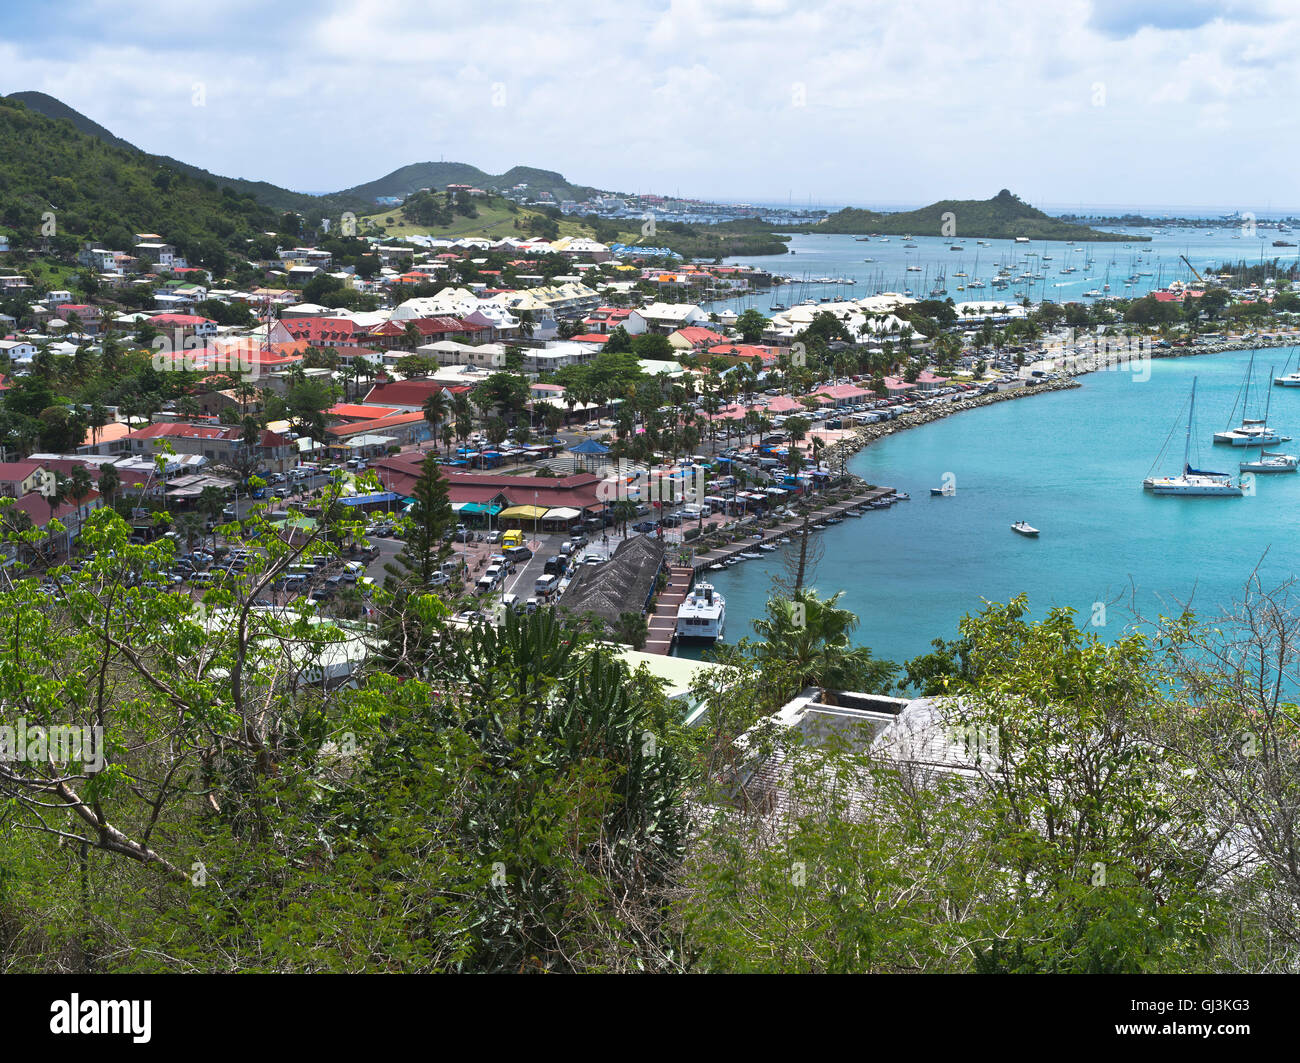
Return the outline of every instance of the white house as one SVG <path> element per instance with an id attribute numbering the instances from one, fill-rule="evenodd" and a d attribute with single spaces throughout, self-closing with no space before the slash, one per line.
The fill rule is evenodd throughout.
<path id="1" fill-rule="evenodd" d="M 7 355 L 14 364 L 28 364 L 37 352 L 37 347 L 29 342 L 18 340 L 0 340 L 0 354 Z"/>
<path id="2" fill-rule="evenodd" d="M 656 302 L 648 306 L 640 309 L 639 313 L 646 323 L 649 330 L 658 333 L 667 334 L 682 328 L 694 325 L 708 325 L 710 316 L 696 304 L 673 304 Z"/>

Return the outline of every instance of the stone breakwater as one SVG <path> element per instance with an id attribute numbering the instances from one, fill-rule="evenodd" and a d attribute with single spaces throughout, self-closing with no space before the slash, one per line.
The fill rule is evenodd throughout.
<path id="1" fill-rule="evenodd" d="M 1082 387 L 1077 381 L 1070 379 L 1048 381 L 1032 386 L 1023 386 L 958 400 L 902 415 L 893 420 L 858 427 L 852 434 L 835 445 L 855 452 L 884 437 L 929 423 L 955 414 L 1000 402 L 1018 399 L 1042 393 L 1066 390 Z"/>

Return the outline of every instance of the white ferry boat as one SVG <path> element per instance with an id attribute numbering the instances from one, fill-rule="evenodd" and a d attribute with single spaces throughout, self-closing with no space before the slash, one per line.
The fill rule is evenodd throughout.
<path id="1" fill-rule="evenodd" d="M 709 583 L 697 583 L 679 609 L 676 626 L 677 637 L 682 640 L 713 641 L 723 637 L 725 621 L 725 600 Z"/>

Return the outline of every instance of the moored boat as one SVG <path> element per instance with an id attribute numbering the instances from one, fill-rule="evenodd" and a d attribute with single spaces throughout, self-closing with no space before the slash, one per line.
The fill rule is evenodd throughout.
<path id="1" fill-rule="evenodd" d="M 1259 473 L 1278 473 L 1295 472 L 1300 464 L 1300 456 L 1273 451 L 1269 451 L 1261 448 L 1261 453 L 1259 458 L 1253 461 L 1246 461 L 1239 463 L 1240 472 Z"/>
<path id="2" fill-rule="evenodd" d="M 723 636 L 725 621 L 725 600 L 710 583 L 697 583 L 679 609 L 675 628 L 678 639 L 697 641 L 713 641 Z"/>
<path id="3" fill-rule="evenodd" d="M 1039 530 L 1033 527 L 1026 522 L 1022 520 L 1011 525 L 1011 529 L 1015 532 L 1023 536 L 1030 537 L 1037 537 L 1039 534 Z"/>
<path id="4" fill-rule="evenodd" d="M 1181 474 L 1170 477 L 1147 477 L 1143 482 L 1143 488 L 1157 495 L 1178 495 L 1188 497 L 1241 497 L 1244 493 L 1240 486 L 1233 483 L 1230 474 L 1196 469 L 1190 465 L 1190 450 L 1195 403 L 1196 378 L 1194 376 L 1189 406 L 1189 411 L 1186 430 L 1184 457 Z"/>

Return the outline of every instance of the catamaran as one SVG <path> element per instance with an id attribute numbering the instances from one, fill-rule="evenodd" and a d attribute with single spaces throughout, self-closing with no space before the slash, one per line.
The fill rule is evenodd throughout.
<path id="1" fill-rule="evenodd" d="M 1171 477 L 1147 477 L 1143 482 L 1144 488 L 1160 495 L 1172 495 L 1214 497 L 1242 497 L 1243 491 L 1240 486 L 1233 483 L 1230 474 L 1196 469 L 1190 465 L 1190 451 L 1194 414 L 1196 381 L 1194 377 L 1192 386 L 1185 440 L 1185 449 L 1181 475 Z"/>
<path id="2" fill-rule="evenodd" d="M 1242 404 L 1243 417 L 1240 426 L 1213 434 L 1215 443 L 1237 446 L 1270 446 L 1290 441 L 1291 437 L 1281 436 L 1267 425 L 1267 406 L 1264 418 L 1258 419 L 1245 417 L 1248 408 L 1249 392 L 1253 368 L 1254 354 L 1250 359 L 1244 384 Z M 1234 402 L 1233 413 L 1237 408 Z"/>
<path id="3" fill-rule="evenodd" d="M 709 583 L 697 583 L 679 608 L 675 631 L 679 640 L 690 640 L 713 641 L 723 637 L 725 621 L 725 600 Z"/>

